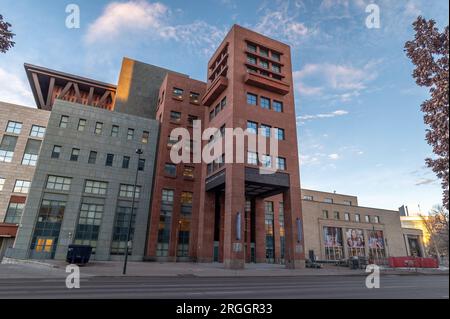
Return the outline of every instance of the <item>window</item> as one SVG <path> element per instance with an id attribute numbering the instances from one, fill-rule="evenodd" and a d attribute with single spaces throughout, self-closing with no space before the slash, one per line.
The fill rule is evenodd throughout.
<path id="1" fill-rule="evenodd" d="M 119 190 L 119 195 L 120 197 L 133 198 L 134 187 L 133 185 L 121 184 Z M 135 198 L 139 198 L 140 194 L 140 186 L 136 186 L 135 194 Z"/>
<path id="2" fill-rule="evenodd" d="M 340 213 L 338 211 L 334 211 L 334 219 L 339 220 L 340 218 Z"/>
<path id="3" fill-rule="evenodd" d="M 173 190 L 163 189 L 162 192 L 162 201 L 166 202 L 170 202 L 170 203 L 174 201 L 174 192 Z"/>
<path id="4" fill-rule="evenodd" d="M 139 171 L 143 171 L 145 167 L 145 159 L 139 159 L 138 162 L 138 169 Z"/>
<path id="5" fill-rule="evenodd" d="M 247 43 L 247 50 L 251 52 L 256 52 L 257 48 L 257 46 L 253 44 L 249 43 Z"/>
<path id="6" fill-rule="evenodd" d="M 323 216 L 324 219 L 328 219 L 328 211 L 327 210 L 323 210 L 322 212 Z"/>
<path id="7" fill-rule="evenodd" d="M 149 132 L 147 131 L 143 131 L 142 136 L 141 142 L 144 144 L 147 144 L 149 139 Z"/>
<path id="8" fill-rule="evenodd" d="M 12 162 L 12 159 L 14 155 L 15 148 L 17 141 L 17 136 L 14 136 L 4 135 L 0 144 L 0 162 L 5 162 L 9 163 Z"/>
<path id="9" fill-rule="evenodd" d="M 271 156 L 267 155 L 262 155 L 261 158 L 261 160 L 263 167 L 269 168 L 272 167 L 272 161 Z"/>
<path id="10" fill-rule="evenodd" d="M 279 112 L 283 112 L 283 103 L 279 101 L 275 101 L 274 99 L 272 107 L 274 111 Z"/>
<path id="11" fill-rule="evenodd" d="M 366 215 L 365 215 L 365 221 L 366 223 L 370 223 L 370 216 Z"/>
<path id="12" fill-rule="evenodd" d="M 260 59 L 259 64 L 260 66 L 266 69 L 270 68 L 269 67 L 269 65 L 267 61 L 261 60 Z M 268 75 L 266 74 L 268 73 L 264 74 L 264 75 Z"/>
<path id="13" fill-rule="evenodd" d="M 44 136 L 46 129 L 45 127 L 36 125 L 32 125 L 31 131 L 30 132 L 30 136 L 32 137 L 36 137 L 40 138 L 44 137 Z"/>
<path id="14" fill-rule="evenodd" d="M 181 119 L 181 114 L 180 112 L 172 111 L 170 113 L 170 119 L 171 121 L 179 123 Z"/>
<path id="15" fill-rule="evenodd" d="M 180 99 L 182 99 L 183 95 L 183 91 L 184 93 L 183 89 L 175 88 L 174 86 L 173 91 L 173 97 Z"/>
<path id="16" fill-rule="evenodd" d="M 80 152 L 80 149 L 76 148 L 73 148 L 71 153 L 70 160 L 71 161 L 78 161 L 79 156 Z"/>
<path id="17" fill-rule="evenodd" d="M 60 119 L 59 127 L 62 128 L 67 128 L 69 120 L 69 117 L 64 115 L 62 115 Z"/>
<path id="18" fill-rule="evenodd" d="M 104 205 L 82 203 L 77 227 L 76 230 L 74 243 L 82 245 L 88 245 L 92 247 L 92 251 L 94 254 L 97 243 L 102 217 L 104 209 Z"/>
<path id="19" fill-rule="evenodd" d="M 94 164 L 96 163 L 97 153 L 96 151 L 90 151 L 88 161 L 89 164 Z"/>
<path id="20" fill-rule="evenodd" d="M 209 119 L 210 121 L 214 118 L 215 114 L 214 110 L 210 111 L 209 115 Z"/>
<path id="21" fill-rule="evenodd" d="M 258 165 L 258 157 L 256 152 L 254 152 L 248 151 L 247 154 L 247 163 L 250 164 L 254 165 Z"/>
<path id="22" fill-rule="evenodd" d="M 271 56 L 273 60 L 280 61 L 280 54 L 276 52 L 271 51 Z"/>
<path id="23" fill-rule="evenodd" d="M 116 215 L 115 219 L 114 226 L 113 238 L 111 246 L 111 254 L 114 255 L 125 254 L 125 247 L 126 249 L 130 220 L 131 220 L 130 240 L 133 240 L 134 231 L 135 223 L 136 209 L 133 210 L 133 214 L 131 207 L 117 206 Z"/>
<path id="24" fill-rule="evenodd" d="M 226 104 L 226 97 L 225 97 L 221 100 L 220 104 L 221 106 L 221 110 L 223 110 L 225 108 Z"/>
<path id="25" fill-rule="evenodd" d="M 128 156 L 123 156 L 122 167 L 123 168 L 128 169 L 129 167 L 130 157 Z"/>
<path id="26" fill-rule="evenodd" d="M 163 204 L 161 208 L 159 219 L 158 234 L 156 254 L 158 256 L 167 256 L 169 247 L 170 237 L 170 233 L 172 218 L 173 208 L 174 194 L 174 190 L 162 189 L 162 200 Z"/>
<path id="27" fill-rule="evenodd" d="M 380 223 L 380 219 L 379 216 L 375 216 L 373 217 L 374 223 Z"/>
<path id="28" fill-rule="evenodd" d="M 247 131 L 250 133 L 257 134 L 257 126 L 258 124 L 254 122 L 248 121 L 247 122 Z"/>
<path id="29" fill-rule="evenodd" d="M 324 201 L 326 203 L 333 203 L 333 199 L 331 198 L 325 198 Z"/>
<path id="30" fill-rule="evenodd" d="M 256 58 L 255 57 L 251 55 L 247 55 L 247 62 L 252 64 L 256 64 L 257 62 Z"/>
<path id="31" fill-rule="evenodd" d="M 19 224 L 21 219 L 25 204 L 23 203 L 18 203 L 10 202 L 6 212 L 6 215 L 4 221 L 6 223 L 15 224 Z"/>
<path id="32" fill-rule="evenodd" d="M 215 108 L 215 116 L 217 116 L 221 109 L 220 108 L 220 104 L 217 104 Z"/>
<path id="33" fill-rule="evenodd" d="M 114 156 L 114 154 L 107 154 L 106 159 L 105 166 L 111 166 L 109 167 L 113 166 Z"/>
<path id="34" fill-rule="evenodd" d="M 193 126 L 194 123 L 192 123 L 196 120 L 198 120 L 198 117 L 193 115 L 188 115 L 188 125 Z"/>
<path id="35" fill-rule="evenodd" d="M 194 178 L 194 167 L 189 166 L 185 166 L 183 170 L 183 176 L 187 178 Z"/>
<path id="36" fill-rule="evenodd" d="M 352 201 L 346 200 L 343 201 L 345 205 L 351 206 L 352 205 Z"/>
<path id="37" fill-rule="evenodd" d="M 280 128 L 274 128 L 275 132 L 275 138 L 277 138 L 279 140 L 285 140 L 285 133 L 284 129 Z"/>
<path id="38" fill-rule="evenodd" d="M 174 177 L 176 176 L 176 165 L 174 164 L 166 163 L 164 169 L 165 174 L 169 176 Z"/>
<path id="39" fill-rule="evenodd" d="M 260 124 L 262 125 L 260 127 L 262 136 L 266 137 L 270 137 L 271 128 L 272 127 L 264 124 Z"/>
<path id="40" fill-rule="evenodd" d="M 274 221 L 274 206 L 272 201 L 264 202 L 265 224 L 265 235 L 266 257 L 266 263 L 274 263 L 275 254 Z"/>
<path id="41" fill-rule="evenodd" d="M 13 191 L 15 193 L 20 193 L 27 194 L 29 191 L 30 186 L 31 182 L 30 181 L 22 180 L 16 180 L 15 185 Z"/>
<path id="42" fill-rule="evenodd" d="M 309 195 L 304 195 L 303 198 L 304 200 L 313 201 L 313 196 Z"/>
<path id="43" fill-rule="evenodd" d="M 350 213 L 346 212 L 345 214 L 344 212 L 344 217 L 345 221 L 350 221 Z"/>
<path id="44" fill-rule="evenodd" d="M 251 93 L 247 93 L 247 104 L 253 105 L 257 105 L 257 95 Z"/>
<path id="45" fill-rule="evenodd" d="M 170 147 L 171 147 L 177 143 L 179 142 L 177 141 L 179 141 L 177 137 L 173 136 L 169 136 L 168 138 L 168 142 L 167 146 Z"/>
<path id="46" fill-rule="evenodd" d="M 199 97 L 200 95 L 198 93 L 190 92 L 189 99 L 190 97 L 190 102 L 195 104 L 199 104 Z"/>
<path id="47" fill-rule="evenodd" d="M 119 126 L 115 125 L 112 125 L 111 134 L 112 137 L 118 137 L 119 135 Z"/>
<path id="48" fill-rule="evenodd" d="M 107 182 L 98 181 L 90 180 L 86 180 L 84 191 L 86 193 L 98 195 L 106 195 L 108 184 Z"/>
<path id="49" fill-rule="evenodd" d="M 272 64 L 272 71 L 277 73 L 281 73 L 281 69 L 280 65 L 273 63 Z"/>
<path id="50" fill-rule="evenodd" d="M 133 140 L 134 138 L 134 129 L 130 128 L 128 128 L 127 135 L 127 140 Z"/>
<path id="51" fill-rule="evenodd" d="M 21 133 L 22 125 L 22 123 L 13 121 L 8 121 L 7 128 L 6 127 L 6 132 L 10 133 L 19 134 Z"/>
<path id="52" fill-rule="evenodd" d="M 260 47 L 260 48 L 259 52 L 261 56 L 269 57 L 268 56 L 269 54 L 268 49 Z"/>
<path id="53" fill-rule="evenodd" d="M 0 178 L 0 191 L 2 191 L 3 190 L 6 179 L 4 178 Z"/>
<path id="54" fill-rule="evenodd" d="M 261 96 L 260 101 L 261 108 L 266 109 L 270 109 L 270 99 L 263 97 L 262 98 Z"/>
<path id="55" fill-rule="evenodd" d="M 61 153 L 62 147 L 57 145 L 54 145 L 51 156 L 51 158 L 57 159 L 59 158 Z"/>
<path id="56" fill-rule="evenodd" d="M 46 189 L 53 190 L 65 191 L 69 191 L 70 190 L 71 182 L 71 178 L 59 176 L 49 175 L 47 180 Z"/>
<path id="57" fill-rule="evenodd" d="M 103 125 L 104 124 L 100 122 L 96 122 L 95 129 L 94 133 L 98 135 L 102 134 Z"/>
<path id="58" fill-rule="evenodd" d="M 194 193 L 190 192 L 183 191 L 181 194 L 181 214 L 191 214 L 192 212 L 193 194 Z"/>
<path id="59" fill-rule="evenodd" d="M 355 214 L 355 220 L 356 222 L 360 222 L 360 214 Z"/>
<path id="60" fill-rule="evenodd" d="M 22 161 L 22 165 L 36 166 L 37 161 L 40 148 L 41 144 L 41 140 L 37 140 L 29 139 L 27 142 L 25 149 L 24 154 Z"/>
<path id="61" fill-rule="evenodd" d="M 85 131 L 87 121 L 84 119 L 79 119 L 79 120 L 77 128 L 78 131 Z"/>
<path id="62" fill-rule="evenodd" d="M 286 159 L 282 157 L 277 157 L 276 160 L 276 168 L 280 170 L 286 170 Z"/>

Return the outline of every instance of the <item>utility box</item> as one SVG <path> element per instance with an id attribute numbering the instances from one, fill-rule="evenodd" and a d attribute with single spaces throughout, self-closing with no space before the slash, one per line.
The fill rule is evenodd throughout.
<path id="1" fill-rule="evenodd" d="M 72 264 L 83 265 L 88 263 L 92 252 L 92 247 L 88 245 L 80 245 L 70 244 L 68 250 L 66 260 L 67 262 Z"/>

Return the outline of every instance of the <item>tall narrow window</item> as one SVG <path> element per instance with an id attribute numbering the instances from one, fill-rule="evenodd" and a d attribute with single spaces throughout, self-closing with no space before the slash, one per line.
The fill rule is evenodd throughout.
<path id="1" fill-rule="evenodd" d="M 77 130 L 83 132 L 81 131 L 85 131 L 87 121 L 84 119 L 79 119 Z"/>
<path id="2" fill-rule="evenodd" d="M 270 109 L 270 99 L 263 97 L 262 98 L 261 96 L 260 101 L 261 108 L 266 109 Z"/>
<path id="3" fill-rule="evenodd" d="M 36 166 L 37 161 L 40 148 L 41 144 L 40 140 L 29 139 L 27 142 L 25 149 L 24 154 L 22 161 L 22 165 Z"/>
<path id="4" fill-rule="evenodd" d="M 57 145 L 54 145 L 51 156 L 51 158 L 57 159 L 59 158 L 61 153 L 62 147 Z"/>
<path id="5" fill-rule="evenodd" d="M 247 131 L 254 134 L 257 134 L 257 128 L 258 124 L 255 122 L 247 121 Z"/>
<path id="6" fill-rule="evenodd" d="M 127 140 L 133 140 L 134 138 L 134 129 L 130 128 L 128 128 L 127 135 Z"/>
<path id="7" fill-rule="evenodd" d="M 107 154 L 105 165 L 105 166 L 109 166 L 109 167 L 113 166 L 114 156 L 114 154 Z"/>
<path id="8" fill-rule="evenodd" d="M 274 128 L 275 132 L 275 137 L 279 140 L 284 140 L 285 138 L 285 133 L 284 129 L 280 128 Z"/>
<path id="9" fill-rule="evenodd" d="M 6 215 L 4 221 L 6 223 L 15 224 L 19 224 L 21 219 L 25 204 L 23 203 L 10 202 L 7 209 Z"/>
<path id="10" fill-rule="evenodd" d="M 69 117 L 64 115 L 62 115 L 60 119 L 59 127 L 62 128 L 67 128 L 69 120 Z"/>
<path id="11" fill-rule="evenodd" d="M 286 170 L 286 159 L 283 157 L 277 157 L 276 160 L 276 168 L 279 170 Z"/>
<path id="12" fill-rule="evenodd" d="M 5 162 L 9 163 L 12 162 L 17 141 L 17 136 L 14 136 L 4 135 L 0 144 L 0 162 Z"/>
<path id="13" fill-rule="evenodd" d="M 275 251 L 274 228 L 274 211 L 273 202 L 269 201 L 264 202 L 265 208 L 265 233 L 266 263 L 274 263 L 275 259 Z"/>
<path id="14" fill-rule="evenodd" d="M 174 190 L 164 189 L 162 191 L 162 202 L 159 221 L 158 233 L 156 255 L 159 257 L 163 257 L 168 256 L 169 245 L 170 241 L 170 235 L 172 218 L 174 197 Z"/>
<path id="15" fill-rule="evenodd" d="M 90 151 L 89 157 L 88 159 L 88 163 L 91 164 L 95 164 L 96 162 L 97 154 L 98 153 L 94 151 Z"/>
<path id="16" fill-rule="evenodd" d="M 122 167 L 123 168 L 128 169 L 129 167 L 130 157 L 128 156 L 123 156 Z"/>
<path id="17" fill-rule="evenodd" d="M 75 234 L 75 239 L 74 243 L 82 245 L 88 245 L 92 247 L 92 252 L 95 253 L 103 213 L 104 205 L 94 204 L 82 203 L 79 216 L 78 223 Z"/>
<path id="18" fill-rule="evenodd" d="M 266 137 L 270 137 L 271 131 L 271 126 L 265 125 L 266 124 L 261 124 L 260 129 L 261 127 L 261 132 L 262 136 Z"/>
<path id="19" fill-rule="evenodd" d="M 76 148 L 73 148 L 71 153 L 70 160 L 71 161 L 78 161 L 79 156 L 80 152 L 80 149 Z"/>
<path id="20" fill-rule="evenodd" d="M 3 190 L 6 179 L 5 178 L 1 178 L 0 176 L 0 191 L 2 191 Z"/>
<path id="21" fill-rule="evenodd" d="M 112 125 L 111 134 L 112 137 L 118 137 L 119 135 L 119 126 L 117 125 Z"/>
<path id="22" fill-rule="evenodd" d="M 101 122 L 96 122 L 95 129 L 95 134 L 100 135 L 102 134 L 103 127 L 103 123 Z"/>
<path id="23" fill-rule="evenodd" d="M 147 144 L 149 139 L 149 132 L 147 131 L 143 131 L 141 142 L 144 144 Z"/>

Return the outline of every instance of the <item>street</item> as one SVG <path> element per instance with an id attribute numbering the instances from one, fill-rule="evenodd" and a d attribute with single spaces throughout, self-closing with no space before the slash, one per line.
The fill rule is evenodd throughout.
<path id="1" fill-rule="evenodd" d="M 169 277 L 95 277 L 81 278 L 80 289 L 67 289 L 65 283 L 65 277 L 39 279 L 33 278 L 0 279 L 0 299 L 11 298 L 156 298 L 177 299 L 216 298 L 225 299 L 229 298 L 238 299 L 252 298 L 256 299 L 267 298 L 321 299 L 328 298 L 433 298 L 449 298 L 449 275 L 381 275 L 380 289 L 366 289 L 365 284 L 366 276 L 313 276 L 279 277 L 202 277 L 189 276 Z"/>

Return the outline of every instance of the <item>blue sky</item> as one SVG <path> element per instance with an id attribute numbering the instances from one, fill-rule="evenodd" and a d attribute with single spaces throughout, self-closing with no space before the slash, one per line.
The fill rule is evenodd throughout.
<path id="1" fill-rule="evenodd" d="M 403 43 L 413 37 L 411 24 L 417 15 L 435 19 L 441 28 L 448 23 L 448 0 L 345 0 L 249 1 L 227 0 L 193 1 L 120 1 L 0 0 L 0 12 L 13 26 L 17 43 L 14 49 L 0 57 L 0 100 L 34 106 L 22 63 L 27 62 L 116 84 L 122 57 L 125 56 L 185 73 L 196 79 L 206 80 L 206 60 L 234 22 L 292 45 L 292 52 L 301 167 L 302 187 L 358 195 L 360 205 L 391 209 L 407 204 L 411 211 L 426 211 L 441 201 L 441 188 L 433 173 L 424 166 L 424 158 L 431 155 L 431 149 L 424 140 L 425 128 L 419 106 L 427 96 L 427 91 L 417 87 L 411 76 L 413 67 L 403 52 Z M 81 24 L 79 29 L 68 29 L 65 25 L 66 15 L 65 8 L 70 2 L 80 6 Z M 371 30 L 365 26 L 366 7 L 370 2 L 379 5 L 381 28 Z"/>

